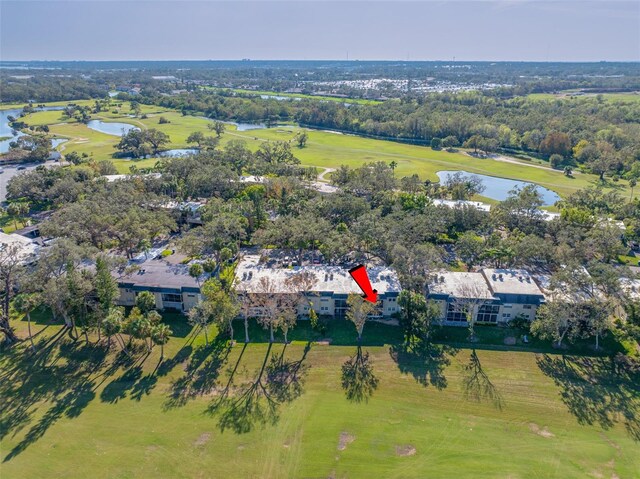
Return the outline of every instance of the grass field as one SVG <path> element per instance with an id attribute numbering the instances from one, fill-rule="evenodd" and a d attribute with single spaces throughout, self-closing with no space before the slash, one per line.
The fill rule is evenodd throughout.
<path id="1" fill-rule="evenodd" d="M 340 366 L 357 353 L 352 326 L 339 321 L 325 335 L 333 340 L 331 345 L 306 342 L 312 335 L 305 326 L 293 330 L 293 344 L 265 344 L 266 333 L 252 329 L 252 338 L 260 342 L 230 347 L 222 340 L 205 348 L 202 336 L 193 337 L 181 317 L 169 319 L 176 333 L 165 349 L 165 363 L 158 365 L 159 351 L 132 360 L 106 352 L 102 346 L 75 344 L 62 335 L 58 326 L 37 324 L 39 353 L 24 356 L 22 345 L 0 355 L 0 397 L 3 402 L 1 453 L 3 478 L 65 477 L 120 478 L 240 477 L 363 478 L 379 477 L 426 478 L 600 478 L 635 478 L 640 467 L 640 392 L 638 384 L 612 373 L 609 359 L 515 351 L 434 345 L 425 357 L 399 353 L 393 345 L 399 340 L 398 328 L 372 323 L 365 328 L 362 354 L 370 353 L 368 362 L 378 383 L 370 391 L 349 375 L 343 385 Z M 21 336 L 25 336 L 25 321 L 15 321 Z"/>
<path id="2" fill-rule="evenodd" d="M 355 98 L 337 97 L 333 96 L 313 95 L 298 93 L 289 93 L 269 91 L 260 91 L 241 89 L 230 89 L 235 92 L 254 95 L 263 95 L 283 97 L 312 99 L 318 101 L 332 101 L 341 103 L 360 104 L 375 104 L 382 103 L 382 101 L 369 99 Z M 223 88 L 213 88 L 211 89 L 224 90 L 227 90 Z"/>
<path id="3" fill-rule="evenodd" d="M 398 177 L 417 174 L 423 179 L 438 180 L 436 172 L 442 170 L 465 170 L 470 172 L 520 180 L 532 181 L 555 191 L 563 196 L 597 182 L 597 177 L 593 175 L 576 173 L 574 178 L 568 178 L 559 171 L 531 166 L 523 160 L 518 163 L 508 163 L 491 159 L 473 158 L 465 154 L 434 150 L 426 147 L 365 138 L 326 131 L 310 130 L 306 148 L 294 150 L 304 165 L 326 168 L 334 168 L 344 164 L 354 167 L 372 161 L 397 162 L 396 173 Z M 36 112 L 24 119 L 31 125 L 49 124 L 52 134 L 71 139 L 61 146 L 64 150 L 90 154 L 97 159 L 110 159 L 119 138 L 97 132 L 81 124 L 67 122 L 61 118 L 61 112 Z M 137 119 L 126 117 L 129 111 L 126 103 L 118 113 L 104 112 L 92 117 L 106 121 L 121 121 L 148 128 L 156 128 L 168 134 L 171 140 L 170 148 L 181 148 L 188 147 L 186 140 L 191 132 L 205 130 L 209 120 L 193 116 L 184 116 L 177 112 L 153 106 L 143 106 L 142 110 L 149 118 Z M 272 128 L 246 131 L 238 131 L 230 124 L 222 138 L 222 145 L 233 139 L 243 139 L 255 150 L 261 142 L 271 140 L 290 140 L 299 128 L 294 126 L 280 126 Z M 121 160 L 115 162 L 119 172 L 127 173 L 132 162 Z M 626 197 L 626 182 L 622 181 L 616 187 Z M 170 120 L 168 124 L 158 125 L 160 115 Z M 155 161 L 145 160 L 140 166 L 152 166 Z"/>
<path id="4" fill-rule="evenodd" d="M 594 98 L 598 96 L 598 94 L 592 93 L 577 95 L 575 95 L 576 90 L 567 90 L 557 93 L 535 93 L 527 95 L 527 98 L 538 100 L 572 99 L 585 98 Z M 630 92 L 628 93 L 606 93 L 600 94 L 604 100 L 612 102 L 623 103 L 631 103 L 640 102 L 640 92 Z"/>

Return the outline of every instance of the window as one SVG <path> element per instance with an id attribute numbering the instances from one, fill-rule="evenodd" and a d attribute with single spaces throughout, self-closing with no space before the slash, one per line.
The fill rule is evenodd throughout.
<path id="1" fill-rule="evenodd" d="M 449 303 L 448 306 L 446 321 L 451 322 L 467 322 L 467 318 L 466 316 L 465 309 L 458 306 L 452 303 Z"/>
<path id="2" fill-rule="evenodd" d="M 507 319 L 511 317 L 511 314 L 503 313 L 502 316 L 503 318 L 507 318 Z"/>
<path id="3" fill-rule="evenodd" d="M 322 306 L 321 309 L 321 311 L 328 311 L 329 308 L 326 306 Z"/>
<path id="4" fill-rule="evenodd" d="M 505 304 L 503 307 L 506 309 L 511 309 L 513 306 L 510 304 Z"/>
<path id="5" fill-rule="evenodd" d="M 493 305 L 485 304 L 480 307 L 477 314 L 476 321 L 481 322 L 496 323 L 499 311 L 499 305 Z"/>
<path id="6" fill-rule="evenodd" d="M 523 309 L 527 309 L 528 310 L 532 309 L 532 305 L 523 305 Z"/>
<path id="7" fill-rule="evenodd" d="M 182 297 L 180 294 L 168 293 L 163 293 L 162 296 L 162 300 L 163 302 L 180 303 L 182 302 Z"/>

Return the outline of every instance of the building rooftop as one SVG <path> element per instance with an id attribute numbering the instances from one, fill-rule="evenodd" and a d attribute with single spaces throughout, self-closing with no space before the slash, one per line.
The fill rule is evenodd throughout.
<path id="1" fill-rule="evenodd" d="M 135 271 L 130 274 L 117 276 L 116 278 L 119 284 L 126 284 L 148 288 L 166 288 L 171 289 L 194 288 L 199 289 L 199 285 L 195 279 L 189 275 L 189 266 L 184 264 L 173 264 L 168 262 L 163 259 L 150 259 L 138 264 L 139 270 Z"/>
<path id="2" fill-rule="evenodd" d="M 3 232 L 0 232 L 0 250 L 4 250 L 9 247 L 16 247 L 16 254 L 19 260 L 24 263 L 29 263 L 35 260 L 39 247 L 30 239 L 24 236 L 17 234 L 7 234 Z"/>
<path id="3" fill-rule="evenodd" d="M 483 275 L 477 272 L 455 272 L 443 271 L 433 275 L 433 280 L 429 285 L 429 290 L 430 294 L 438 294 L 451 296 L 461 298 L 493 299 L 493 295 Z"/>
<path id="4" fill-rule="evenodd" d="M 483 269 L 482 272 L 491 290 L 495 294 L 517 294 L 543 296 L 543 293 L 529 273 L 525 270 L 521 269 Z"/>
<path id="5" fill-rule="evenodd" d="M 622 289 L 629 297 L 633 299 L 640 300 L 640 279 L 620 278 L 620 282 Z"/>
<path id="6" fill-rule="evenodd" d="M 237 290 L 248 292 L 259 292 L 258 286 L 261 278 L 266 277 L 280 285 L 284 285 L 285 280 L 301 272 L 310 272 L 316 277 L 316 283 L 313 292 L 329 292 L 337 294 L 363 293 L 345 268 L 339 266 L 323 265 L 304 266 L 291 268 L 271 267 L 260 263 L 260 255 L 245 255 L 240 262 L 236 270 Z M 377 290 L 379 295 L 391 292 L 400 293 L 401 287 L 397 275 L 394 270 L 387 267 L 376 266 L 367 269 L 373 288 Z"/>

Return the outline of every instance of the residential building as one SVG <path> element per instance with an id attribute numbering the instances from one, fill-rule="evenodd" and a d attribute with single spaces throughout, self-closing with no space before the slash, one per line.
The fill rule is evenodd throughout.
<path id="1" fill-rule="evenodd" d="M 174 264 L 161 258 L 147 260 L 139 264 L 135 271 L 117 277 L 118 286 L 120 295 L 116 303 L 123 306 L 135 306 L 136 296 L 143 291 L 149 291 L 154 294 L 156 301 L 156 308 L 160 310 L 174 310 L 186 312 L 198 303 L 201 299 L 200 286 L 196 279 L 189 275 L 189 266 L 185 264 Z"/>
<path id="2" fill-rule="evenodd" d="M 262 293 L 261 278 L 268 278 L 273 286 L 272 290 L 285 292 L 289 291 L 286 285 L 287 280 L 295 275 L 303 272 L 311 274 L 315 279 L 315 283 L 306 295 L 308 302 L 302 302 L 298 307 L 298 314 L 303 317 L 309 314 L 311 308 L 319 315 L 329 316 L 340 318 L 346 316 L 347 306 L 347 298 L 349 294 L 362 294 L 361 290 L 349 274 L 347 268 L 329 265 L 313 265 L 288 268 L 269 264 L 261 260 L 260 255 L 245 255 L 240 262 L 236 270 L 236 288 L 239 293 Z M 397 299 L 401 289 L 397 275 L 394 270 L 384 266 L 374 266 L 367 269 L 372 286 L 378 292 L 378 308 L 374 316 L 381 317 L 389 317 L 399 311 Z M 258 315 L 260 311 L 254 310 L 249 314 Z"/>
<path id="3" fill-rule="evenodd" d="M 10 248 L 13 250 L 11 254 L 15 256 L 21 264 L 31 264 L 35 262 L 40 248 L 33 240 L 24 236 L 17 234 L 7 234 L 3 232 L 0 232 L 0 251 Z"/>
<path id="4" fill-rule="evenodd" d="M 441 272 L 434 276 L 432 281 L 428 288 L 428 298 L 434 301 L 440 308 L 442 324 L 466 326 L 467 320 L 467 311 L 471 308 L 478 323 L 496 324 L 505 323 L 518 317 L 532 321 L 539 305 L 544 303 L 544 294 L 527 271 L 516 269 L 485 269 L 479 272 Z"/>

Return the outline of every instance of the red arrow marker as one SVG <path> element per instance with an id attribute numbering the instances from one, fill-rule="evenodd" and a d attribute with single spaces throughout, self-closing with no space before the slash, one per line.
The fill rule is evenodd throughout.
<path id="1" fill-rule="evenodd" d="M 363 298 L 375 304 L 377 301 L 377 290 L 373 289 L 372 288 L 366 269 L 364 265 L 359 265 L 349 270 L 349 273 L 353 278 L 363 292 L 364 293 Z"/>

